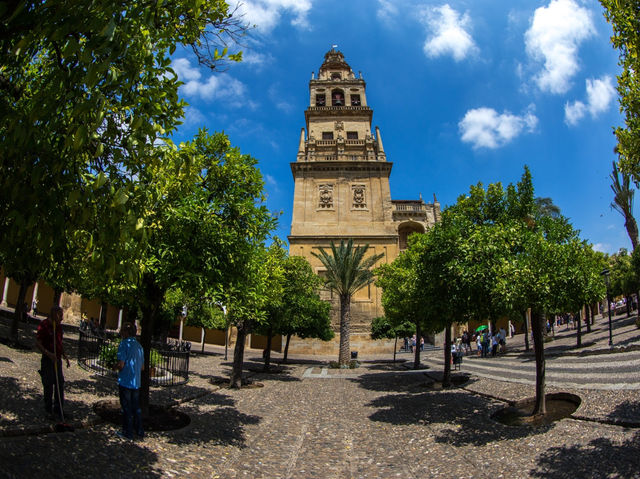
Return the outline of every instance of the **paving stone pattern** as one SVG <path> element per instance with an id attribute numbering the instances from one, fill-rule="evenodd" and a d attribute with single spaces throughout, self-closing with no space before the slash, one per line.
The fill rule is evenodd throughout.
<path id="1" fill-rule="evenodd" d="M 583 401 L 575 416 L 583 419 L 566 419 L 545 428 L 508 427 L 495 422 L 489 417 L 509 401 L 533 396 L 532 385 L 473 375 L 465 387 L 439 391 L 427 387 L 438 374 L 436 367 L 417 373 L 389 363 L 364 362 L 359 369 L 324 377 L 305 376 L 305 372 L 321 373 L 328 361 L 309 358 L 287 367 L 282 374 L 249 373 L 265 387 L 234 391 L 213 386 L 211 378 L 228 374 L 230 366 L 219 354 L 193 357 L 189 385 L 173 389 L 153 389 L 152 402 L 166 404 L 181 402 L 178 407 L 193 419 L 190 425 L 179 431 L 148 434 L 144 441 L 128 442 L 115 437 L 116 428 L 97 421 L 90 408 L 99 399 L 115 396 L 115 385 L 95 379 L 75 364 L 66 372 L 68 406 L 78 427 L 74 433 L 41 433 L 51 424 L 41 416 L 41 388 L 37 374 L 39 355 L 30 351 L 19 351 L 0 344 L 0 477 L 15 478 L 45 477 L 50 478 L 163 478 L 167 477 L 224 478 L 550 478 L 640 478 L 640 429 L 608 424 L 611 418 L 624 417 L 640 423 L 640 401 L 637 390 L 613 390 L 549 388 L 550 392 L 561 390 L 579 395 Z M 247 368 L 259 367 L 260 352 L 249 351 Z M 75 338 L 69 333 L 68 346 L 72 352 Z"/>

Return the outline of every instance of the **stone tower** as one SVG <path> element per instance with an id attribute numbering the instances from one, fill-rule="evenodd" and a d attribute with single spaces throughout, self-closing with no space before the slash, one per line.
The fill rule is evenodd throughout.
<path id="1" fill-rule="evenodd" d="M 305 256 L 318 274 L 323 275 L 324 267 L 311 253 L 321 247 L 328 247 L 331 241 L 337 244 L 342 240 L 352 238 L 357 245 L 369 244 L 370 254 L 385 253 L 382 262 L 390 262 L 406 247 L 408 235 L 414 232 L 424 232 L 439 219 L 440 206 L 434 199 L 434 204 L 426 204 L 421 200 L 391 200 L 389 181 L 392 163 L 387 160 L 379 128 L 372 131 L 372 111 L 367 102 L 365 82 L 361 74 L 356 77 L 341 52 L 333 49 L 326 53 L 317 77 L 313 73 L 309 85 L 309 106 L 305 111 L 306 129 L 302 127 L 296 162 L 290 164 L 295 182 L 291 234 L 289 238 L 290 254 Z M 370 325 L 373 318 L 384 315 L 381 305 L 381 291 L 372 284 L 355 293 L 351 304 L 352 349 L 364 352 L 389 352 L 389 345 L 369 340 Z M 292 340 L 289 351 L 300 353 L 337 354 L 337 338 L 331 343 L 309 340 Z M 339 300 L 327 291 L 324 298 L 332 302 L 332 325 L 337 332 L 339 323 Z"/>

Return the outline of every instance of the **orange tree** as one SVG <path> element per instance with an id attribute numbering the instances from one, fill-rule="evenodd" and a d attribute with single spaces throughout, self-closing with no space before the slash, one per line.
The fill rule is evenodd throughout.
<path id="1" fill-rule="evenodd" d="M 533 185 L 527 168 L 517 186 L 510 185 L 505 191 L 500 184 L 492 184 L 486 190 L 480 185 L 471 188 L 469 194 L 459 198 L 457 203 L 443 213 L 442 221 L 415 241 L 420 287 L 425 293 L 425 301 L 435 317 L 439 317 L 446 333 L 444 384 L 449 382 L 450 325 L 454 321 L 463 321 L 472 318 L 484 319 L 514 311 L 532 309 L 532 329 L 535 347 L 536 369 L 536 401 L 533 414 L 545 414 L 545 368 L 543 334 L 545 313 L 583 304 L 586 298 L 601 286 L 598 279 L 599 263 L 589 260 L 591 248 L 579 240 L 578 234 L 563 216 L 553 217 L 536 213 Z M 574 274 L 577 267 L 585 271 Z"/>
<path id="2" fill-rule="evenodd" d="M 142 238 L 138 220 L 145 214 L 131 198 L 137 191 L 137 179 L 143 176 L 142 170 L 159 159 L 155 151 L 157 141 L 173 133 L 183 116 L 185 103 L 178 96 L 179 81 L 171 68 L 170 56 L 177 47 L 191 49 L 202 63 L 214 68 L 226 59 L 239 60 L 240 55 L 228 55 L 225 48 L 216 49 L 224 40 L 242 33 L 244 28 L 224 1 L 179 0 L 170 2 L 139 0 L 115 2 L 74 1 L 72 7 L 63 0 L 50 0 L 45 2 L 1 2 L 0 8 L 0 195 L 0 257 L 5 273 L 21 284 L 16 319 L 12 325 L 12 336 L 17 336 L 17 320 L 21 313 L 26 285 L 43 276 L 56 287 L 74 288 L 66 280 L 77 261 L 91 260 L 103 269 L 100 276 L 111 276 L 121 261 L 120 250 L 106 247 L 126 240 L 122 235 Z"/>

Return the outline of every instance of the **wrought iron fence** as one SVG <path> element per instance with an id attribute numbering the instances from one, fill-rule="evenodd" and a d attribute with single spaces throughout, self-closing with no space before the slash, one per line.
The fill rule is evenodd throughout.
<path id="1" fill-rule="evenodd" d="M 150 380 L 152 385 L 165 386 L 175 386 L 185 384 L 188 380 L 189 359 L 190 351 L 190 343 L 184 342 L 180 343 L 153 343 L 150 355 Z M 80 367 L 98 376 L 117 381 L 117 372 L 115 368 L 117 361 L 117 351 L 120 339 L 118 335 L 108 333 L 96 335 L 85 331 L 79 331 L 78 354 L 78 363 Z"/>

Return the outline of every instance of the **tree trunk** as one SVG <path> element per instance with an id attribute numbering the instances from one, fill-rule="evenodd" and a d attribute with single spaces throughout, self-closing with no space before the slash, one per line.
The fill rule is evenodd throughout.
<path id="1" fill-rule="evenodd" d="M 541 311 L 533 310 L 532 315 L 531 327 L 533 333 L 534 347 L 536 366 L 536 389 L 535 406 L 532 415 L 546 415 L 545 386 L 545 370 L 544 347 L 543 338 L 544 316 Z"/>
<path id="2" fill-rule="evenodd" d="M 630 296 L 625 296 L 626 302 L 627 317 L 630 317 L 631 315 L 631 305 Z"/>
<path id="3" fill-rule="evenodd" d="M 287 333 L 286 341 L 282 363 L 286 363 L 288 358 L 288 351 L 290 340 L 292 335 L 290 332 L 288 335 Z"/>
<path id="4" fill-rule="evenodd" d="M 13 319 L 11 323 L 10 334 L 11 341 L 15 344 L 19 343 L 18 342 L 18 324 L 20 321 L 24 321 L 26 312 L 25 307 L 25 299 L 27 290 L 30 283 L 28 280 L 21 280 L 19 283 L 19 288 L 17 302 L 14 313 Z"/>
<path id="5" fill-rule="evenodd" d="M 202 338 L 202 351 L 201 351 L 204 355 L 205 350 L 206 336 L 206 328 L 201 328 L 203 329 Z"/>
<path id="6" fill-rule="evenodd" d="M 525 346 L 525 350 L 527 353 L 530 349 L 529 338 L 529 333 L 527 323 L 527 314 L 526 310 L 523 314 L 524 320 L 524 333 L 525 337 L 524 338 Z"/>
<path id="7" fill-rule="evenodd" d="M 445 387 L 449 387 L 451 384 L 451 343 L 452 341 L 451 326 L 449 325 L 445 327 L 445 334 L 444 357 L 444 368 L 442 386 Z"/>
<path id="8" fill-rule="evenodd" d="M 60 306 L 60 305 L 62 290 L 56 288 L 54 291 L 53 301 L 53 305 L 56 306 Z"/>
<path id="9" fill-rule="evenodd" d="M 152 277 L 148 276 L 143 278 L 145 299 L 143 302 L 140 340 L 144 353 L 144 368 L 141 375 L 140 402 L 143 416 L 148 418 L 150 399 L 150 357 L 152 338 L 154 325 L 164 296 L 164 291 L 159 288 L 153 281 Z"/>
<path id="10" fill-rule="evenodd" d="M 625 227 L 627 231 L 629 237 L 632 244 L 632 251 L 634 251 L 638 245 L 638 237 L 639 233 L 637 223 L 635 219 L 632 214 L 627 215 L 629 216 L 625 215 Z"/>
<path id="11" fill-rule="evenodd" d="M 236 325 L 237 331 L 236 343 L 234 349 L 234 355 L 231 375 L 230 378 L 230 388 L 240 389 L 242 385 L 243 355 L 244 357 L 245 342 L 249 329 L 247 321 L 241 321 Z"/>
<path id="12" fill-rule="evenodd" d="M 413 369 L 417 369 L 416 370 L 420 368 L 420 337 L 421 333 L 420 326 L 420 321 L 416 322 L 416 344 L 414 354 L 414 364 Z"/>
<path id="13" fill-rule="evenodd" d="M 587 304 L 586 306 L 585 304 L 585 319 L 586 321 L 587 333 L 591 333 L 592 328 L 591 327 L 591 314 L 592 316 L 591 306 Z"/>
<path id="14" fill-rule="evenodd" d="M 229 330 L 230 326 L 228 324 L 225 329 L 225 347 L 224 360 L 226 361 L 228 358 L 228 347 L 230 338 L 229 337 Z"/>
<path id="15" fill-rule="evenodd" d="M 103 301 L 101 303 L 100 316 L 99 323 L 101 331 L 106 329 L 107 317 L 107 310 L 108 306 L 107 302 Z"/>
<path id="16" fill-rule="evenodd" d="M 351 359 L 350 342 L 350 307 L 351 295 L 340 295 L 340 345 L 338 362 L 340 367 L 348 367 Z"/>
<path id="17" fill-rule="evenodd" d="M 577 335 L 576 333 L 577 342 L 576 346 L 578 348 L 582 347 L 582 315 L 580 310 L 577 314 Z"/>
<path id="18" fill-rule="evenodd" d="M 394 364 L 396 362 L 396 358 L 397 344 L 398 337 L 396 335 L 394 343 L 394 349 L 393 360 Z"/>
<path id="19" fill-rule="evenodd" d="M 264 366 L 263 370 L 268 373 L 270 369 L 270 363 L 271 349 L 273 333 L 271 328 L 270 327 L 267 333 L 267 343 L 266 348 L 264 354 Z"/>

